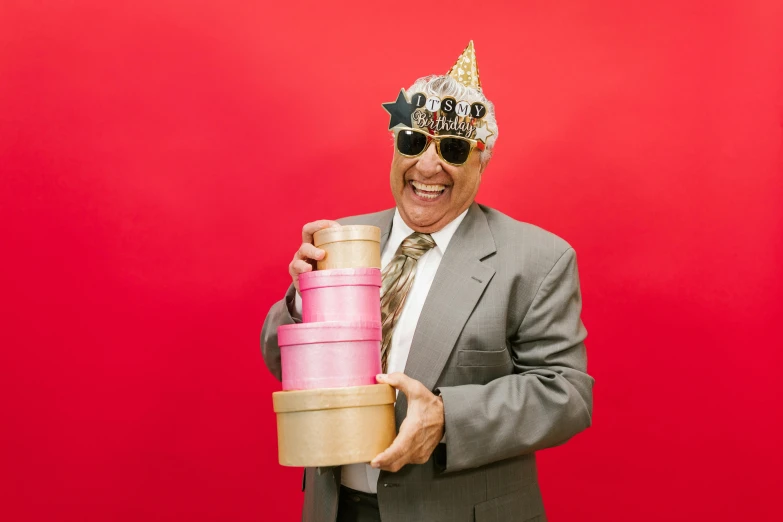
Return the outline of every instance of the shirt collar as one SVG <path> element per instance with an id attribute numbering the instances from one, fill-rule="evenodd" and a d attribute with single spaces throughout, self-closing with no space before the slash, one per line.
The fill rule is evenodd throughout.
<path id="1" fill-rule="evenodd" d="M 464 219 L 469 209 L 467 209 L 440 230 L 430 234 L 443 256 L 449 244 L 459 226 Z M 397 208 L 394 213 L 392 228 L 389 238 L 389 247 L 393 249 L 392 252 L 396 252 L 399 247 L 405 239 L 415 232 L 404 222 Z"/>

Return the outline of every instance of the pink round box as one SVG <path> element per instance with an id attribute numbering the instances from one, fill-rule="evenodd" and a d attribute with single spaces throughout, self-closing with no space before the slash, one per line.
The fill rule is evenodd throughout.
<path id="1" fill-rule="evenodd" d="M 304 323 L 331 321 L 381 321 L 380 301 L 381 271 L 376 268 L 350 268 L 314 271 L 299 275 L 299 286 L 302 299 L 302 318 Z"/>
<path id="2" fill-rule="evenodd" d="M 320 322 L 278 326 L 278 344 L 280 348 L 283 391 L 372 385 L 376 383 L 375 376 L 381 372 L 380 350 L 382 331 L 380 322 Z"/>

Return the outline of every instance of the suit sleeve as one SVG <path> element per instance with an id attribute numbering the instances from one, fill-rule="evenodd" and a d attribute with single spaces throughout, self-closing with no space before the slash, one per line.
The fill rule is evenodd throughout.
<path id="1" fill-rule="evenodd" d="M 298 323 L 302 321 L 295 304 L 296 294 L 296 290 L 292 283 L 284 298 L 273 305 L 267 315 L 261 333 L 261 349 L 264 360 L 269 370 L 278 380 L 282 380 L 282 371 L 280 359 L 280 349 L 278 343 L 277 328 L 282 325 Z"/>
<path id="2" fill-rule="evenodd" d="M 570 247 L 557 261 L 543 280 L 518 330 L 509 341 L 515 372 L 483 385 L 467 385 L 439 388 L 444 404 L 447 440 L 446 449 L 446 473 L 476 467 L 561 444 L 591 425 L 593 378 L 586 373 L 585 329 L 580 319 L 581 298 L 575 252 Z"/>

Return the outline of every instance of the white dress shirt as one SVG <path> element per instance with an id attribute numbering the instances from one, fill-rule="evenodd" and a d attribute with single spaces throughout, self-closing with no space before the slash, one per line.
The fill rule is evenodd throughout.
<path id="1" fill-rule="evenodd" d="M 428 293 L 444 254 L 455 232 L 466 215 L 466 210 L 441 230 L 430 234 L 437 245 L 421 256 L 417 263 L 415 277 L 394 330 L 387 362 L 387 373 L 404 372 L 416 326 Z M 364 463 L 342 466 L 341 481 L 344 486 L 369 493 L 377 493 L 377 483 L 380 471 Z M 404 239 L 414 232 L 402 219 L 398 210 L 395 210 L 391 232 L 382 254 L 382 269 L 393 259 Z"/>
<path id="2" fill-rule="evenodd" d="M 426 298 L 443 256 L 454 234 L 467 213 L 466 209 L 465 211 L 439 231 L 430 234 L 436 245 L 420 257 L 417 263 L 415 277 L 392 336 L 391 348 L 387 361 L 387 373 L 404 372 L 414 333 Z M 377 480 L 381 471 L 363 463 L 342 466 L 341 483 L 347 487 L 369 493 L 377 494 Z M 403 241 L 414 232 L 404 221 L 397 210 L 395 210 L 391 232 L 382 254 L 382 270 L 392 260 Z M 301 319 L 302 305 L 300 294 L 295 295 L 294 316 Z"/>

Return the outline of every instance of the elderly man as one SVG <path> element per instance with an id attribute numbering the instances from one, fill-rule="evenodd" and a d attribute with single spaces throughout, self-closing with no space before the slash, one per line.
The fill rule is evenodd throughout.
<path id="1" fill-rule="evenodd" d="M 421 78 L 386 107 L 396 144 L 389 179 L 397 208 L 338 221 L 319 220 L 303 226 L 302 244 L 288 267 L 293 282 L 285 297 L 271 308 L 262 330 L 262 350 L 267 365 L 278 379 L 282 378 L 276 327 L 299 321 L 301 309 L 297 278 L 325 254 L 312 244 L 313 234 L 321 228 L 343 224 L 375 225 L 381 228 L 383 283 L 381 302 L 383 322 L 382 360 L 384 371 L 377 379 L 400 390 L 395 410 L 399 432 L 391 446 L 368 463 L 306 470 L 303 521 L 468 522 L 546 520 L 537 478 L 535 451 L 560 444 L 591 425 L 593 379 L 586 373 L 585 330 L 580 319 L 581 301 L 575 251 L 561 238 L 474 202 L 498 132 L 493 105 L 482 93 L 472 41 L 447 75 Z"/>

